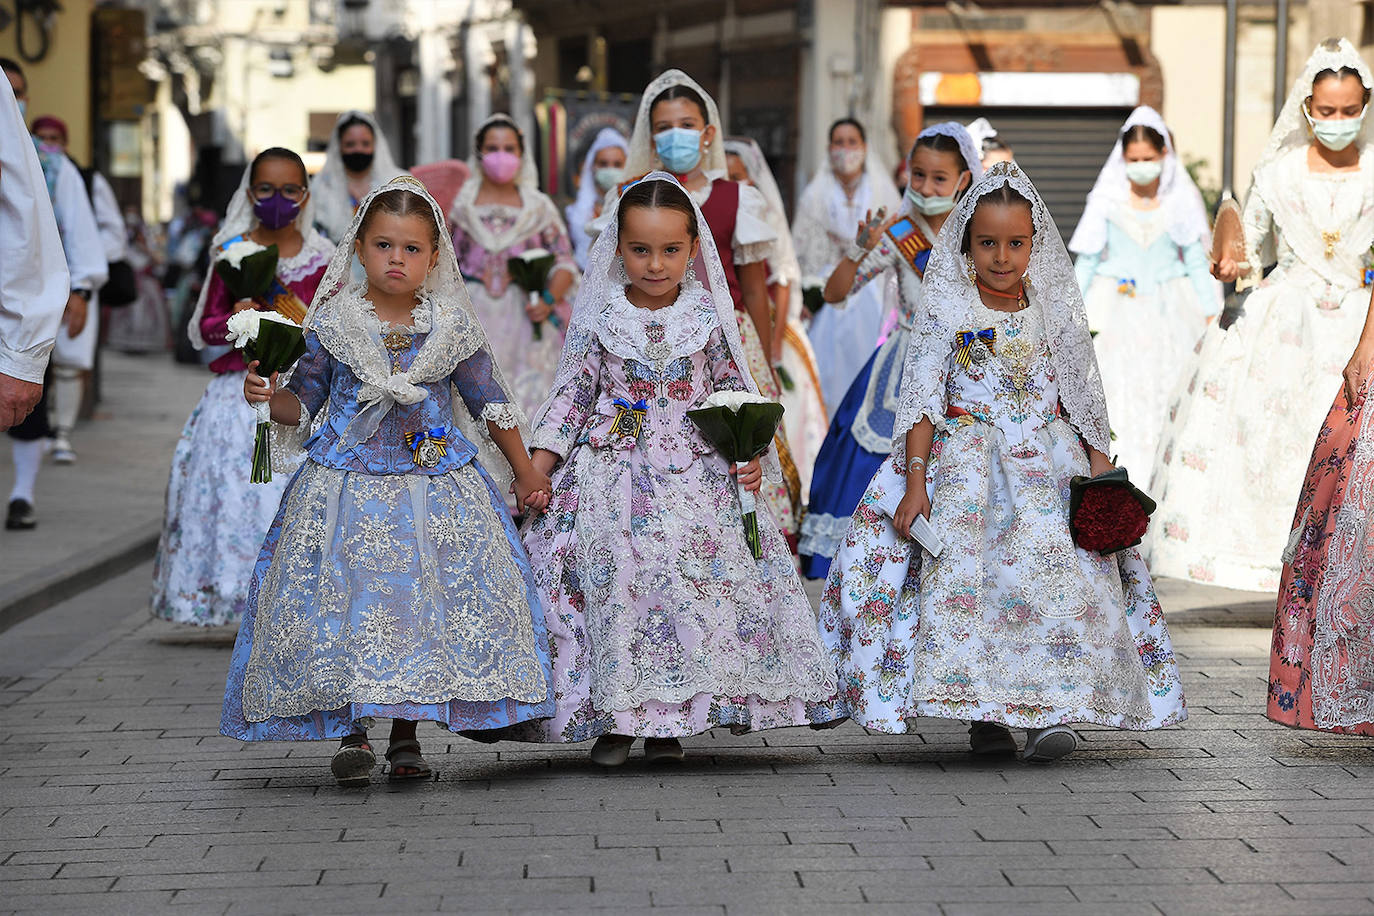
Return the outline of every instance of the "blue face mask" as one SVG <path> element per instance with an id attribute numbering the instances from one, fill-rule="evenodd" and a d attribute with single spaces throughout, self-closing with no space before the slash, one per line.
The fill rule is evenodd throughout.
<path id="1" fill-rule="evenodd" d="M 21 121 L 26 121 L 27 101 L 25 100 L 17 100 Z"/>
<path id="2" fill-rule="evenodd" d="M 654 135 L 655 150 L 664 168 L 681 176 L 691 171 L 699 164 L 701 157 L 701 131 L 683 128 L 670 128 Z"/>

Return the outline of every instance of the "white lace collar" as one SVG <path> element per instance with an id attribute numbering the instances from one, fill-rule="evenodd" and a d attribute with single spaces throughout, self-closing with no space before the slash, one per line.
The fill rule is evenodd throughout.
<path id="1" fill-rule="evenodd" d="M 629 301 L 623 290 L 609 301 L 603 311 L 598 337 L 606 349 L 620 358 L 659 364 L 700 352 L 719 323 L 715 305 L 708 291 L 699 283 L 684 284 L 676 300 L 666 307 L 652 310 L 636 306 Z"/>
<path id="2" fill-rule="evenodd" d="M 397 324 L 381 320 L 377 314 L 374 303 L 363 295 L 365 284 L 360 282 L 351 286 L 346 293 L 349 298 L 361 304 L 363 311 L 363 320 L 368 330 L 380 335 L 392 331 L 416 335 L 425 334 L 432 330 L 434 305 L 427 296 L 420 295 L 412 309 L 410 324 Z"/>

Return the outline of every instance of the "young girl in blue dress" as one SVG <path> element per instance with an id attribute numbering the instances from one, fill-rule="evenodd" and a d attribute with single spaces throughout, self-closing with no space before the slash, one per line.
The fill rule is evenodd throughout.
<path id="1" fill-rule="evenodd" d="M 375 717 L 394 719 L 387 755 L 392 780 L 430 776 L 415 735 L 417 719 L 433 720 L 454 731 L 478 731 L 551 715 L 550 670 L 542 611 L 529 562 L 506 508 L 492 447 L 509 463 L 517 502 L 534 511 L 547 505 L 550 481 L 531 464 L 519 430 L 523 420 L 464 290 L 439 207 L 416 180 L 402 176 L 368 195 L 338 247 L 305 322 L 306 351 L 281 387 L 250 370 L 243 389 L 249 402 L 270 401 L 274 421 L 310 435 L 304 444 L 308 459 L 289 485 L 260 554 L 226 685 L 221 732 L 245 740 L 315 740 L 342 737 L 331 767 L 340 785 L 366 785 L 376 761 L 366 730 Z M 349 266 L 355 252 L 366 273 L 365 282 L 349 284 Z"/>
<path id="2" fill-rule="evenodd" d="M 896 275 L 898 325 L 865 364 L 835 413 L 817 457 L 799 549 L 804 576 L 823 579 L 865 488 L 890 450 L 905 357 L 911 337 L 912 317 L 920 299 L 923 279 L 932 244 L 959 197 L 982 176 L 983 169 L 973 139 L 964 126 L 952 121 L 926 127 L 919 135 L 908 158 L 909 184 L 900 209 L 885 224 L 871 214 L 859 227 L 858 239 L 837 264 L 825 286 L 826 301 L 838 304 L 876 279 Z"/>

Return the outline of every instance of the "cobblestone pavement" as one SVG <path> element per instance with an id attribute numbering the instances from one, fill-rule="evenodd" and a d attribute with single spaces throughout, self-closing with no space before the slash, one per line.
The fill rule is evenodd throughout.
<path id="1" fill-rule="evenodd" d="M 1055 766 L 972 762 L 962 726 L 931 721 L 910 737 L 871 736 L 850 723 L 831 731 L 794 730 L 735 737 L 721 730 L 689 741 L 685 764 L 653 769 L 635 759 L 620 772 L 602 773 L 587 761 L 587 747 L 482 746 L 427 727 L 420 732 L 439 777 L 422 785 L 390 786 L 379 773 L 367 790 L 340 791 L 328 777 L 326 744 L 243 744 L 216 736 L 227 649 L 162 643 L 146 613 L 147 565 L 18 625 L 0 641 L 0 913 L 413 913 L 439 911 L 665 911 L 683 913 L 1162 913 L 1374 913 L 1374 741 L 1284 730 L 1262 718 L 1268 631 L 1230 619 L 1213 592 L 1192 590 L 1194 609 L 1174 614 L 1173 630 L 1192 713 L 1183 726 L 1149 734 L 1085 729 L 1083 750 Z M 90 641 L 74 647 L 70 632 L 86 633 Z"/>

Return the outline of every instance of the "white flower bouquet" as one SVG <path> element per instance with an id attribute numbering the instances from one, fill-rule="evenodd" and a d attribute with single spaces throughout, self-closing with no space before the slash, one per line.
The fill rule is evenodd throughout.
<path id="1" fill-rule="evenodd" d="M 511 280 L 527 294 L 529 304 L 536 305 L 544 298 L 544 292 L 548 279 L 556 260 L 554 254 L 543 248 L 532 248 L 507 260 L 507 265 Z M 533 322 L 533 334 L 535 340 L 542 340 L 542 322 Z"/>
<path id="2" fill-rule="evenodd" d="M 229 291 L 234 301 L 245 299 L 264 300 L 275 279 L 279 255 L 276 245 L 262 246 L 242 235 L 225 244 L 215 255 L 214 268 Z"/>
<path id="3" fill-rule="evenodd" d="M 257 373 L 265 378 L 289 368 L 303 355 L 305 347 L 302 327 L 278 313 L 246 309 L 228 318 L 227 338 L 234 346 L 243 350 L 246 361 L 258 361 Z M 264 483 L 272 481 L 270 426 L 271 416 L 270 401 L 253 405 L 257 417 L 257 421 L 250 480 L 254 483 Z"/>
<path id="4" fill-rule="evenodd" d="M 687 412 L 688 418 L 697 426 L 703 437 L 728 460 L 736 464 L 750 461 L 766 452 L 775 437 L 784 412 L 781 404 L 749 392 L 717 391 L 707 398 L 701 407 Z M 737 485 L 746 539 L 754 559 L 762 557 L 754 494 Z"/>

